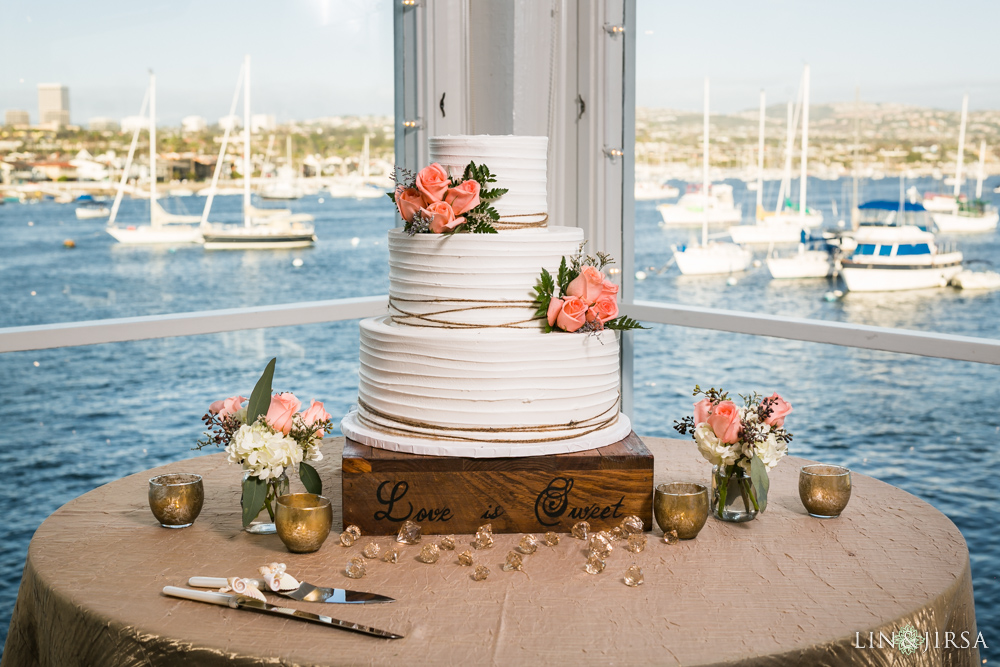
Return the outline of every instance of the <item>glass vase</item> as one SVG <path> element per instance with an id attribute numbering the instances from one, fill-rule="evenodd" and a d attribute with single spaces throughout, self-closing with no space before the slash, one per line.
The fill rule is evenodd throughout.
<path id="1" fill-rule="evenodd" d="M 728 466 L 714 466 L 712 473 L 711 513 L 720 520 L 731 522 L 745 522 L 753 520 L 759 514 L 750 496 L 750 490 L 751 480 L 749 474 L 741 467 L 737 465 Z"/>
<path id="2" fill-rule="evenodd" d="M 276 534 L 277 530 L 274 521 L 276 506 L 276 498 L 289 493 L 290 487 L 289 479 L 286 470 L 278 477 L 267 481 L 267 493 L 263 510 L 267 511 L 269 521 L 253 521 L 245 527 L 245 531 L 252 534 L 265 535 Z M 243 482 L 250 478 L 250 471 L 243 471 Z"/>

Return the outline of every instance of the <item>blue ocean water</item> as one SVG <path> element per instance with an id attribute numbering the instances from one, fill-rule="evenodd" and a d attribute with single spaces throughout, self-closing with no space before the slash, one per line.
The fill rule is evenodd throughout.
<path id="1" fill-rule="evenodd" d="M 796 406 L 787 426 L 794 432 L 793 454 L 848 466 L 901 487 L 927 500 L 955 521 L 970 546 L 979 627 L 988 641 L 1000 630 L 1000 540 L 990 521 L 1000 498 L 991 477 L 999 471 L 1000 371 L 990 366 L 657 325 L 636 335 L 635 420 L 639 434 L 670 436 L 672 422 L 690 411 L 693 384 L 724 386 L 732 392 L 778 391 Z M 58 506 L 94 487 L 135 472 L 197 454 L 190 449 L 201 430 L 200 416 L 210 400 L 248 390 L 271 355 L 279 358 L 274 387 L 324 401 L 332 414 L 344 413 L 356 397 L 358 337 L 355 321 L 0 355 L 5 400 L 0 405 L 7 443 L 0 450 L 0 465 L 13 482 L 0 486 L 0 502 L 6 509 L 6 539 L 0 542 L 0 563 L 7 572 L 20 572 L 33 530 Z M 197 246 L 170 249 L 119 246 L 103 230 L 103 221 L 76 221 L 72 206 L 51 203 L 0 206 L 0 327 L 383 294 L 388 290 L 386 232 L 396 221 L 388 202 L 307 198 L 290 205 L 315 215 L 319 241 L 313 249 L 209 252 Z M 639 202 L 636 215 L 636 266 L 648 275 L 636 288 L 638 298 L 803 317 L 996 338 L 1000 312 L 1000 292 L 966 294 L 952 289 L 876 295 L 850 294 L 831 302 L 822 297 L 837 286 L 826 280 L 775 282 L 763 267 L 750 270 L 730 286 L 725 277 L 683 278 L 671 267 L 661 273 L 673 244 L 685 242 L 696 233 L 661 231 L 654 202 Z M 845 212 L 845 181 L 810 181 L 810 197 L 833 224 L 833 203 Z M 954 239 L 969 259 L 1000 263 L 1000 239 L 993 234 Z M 17 591 L 17 576 L 0 579 L 0 640 L 4 640 Z M 898 197 L 898 180 L 864 183 L 864 198 Z M 125 200 L 120 221 L 148 219 L 148 202 Z M 220 219 L 239 219 L 238 197 L 220 197 L 214 208 Z M 200 212 L 202 198 L 167 199 L 168 210 Z M 739 181 L 730 181 L 746 212 L 753 197 Z M 917 181 L 918 190 L 941 188 L 941 183 Z M 77 248 L 64 249 L 63 240 L 74 239 Z"/>

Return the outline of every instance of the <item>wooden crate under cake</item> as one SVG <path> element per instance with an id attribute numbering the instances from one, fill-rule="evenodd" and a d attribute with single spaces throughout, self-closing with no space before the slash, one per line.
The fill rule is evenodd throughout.
<path id="1" fill-rule="evenodd" d="M 488 522 L 496 533 L 568 532 L 576 521 L 587 520 L 595 530 L 617 526 L 623 517 L 634 513 L 642 519 L 646 530 L 651 530 L 653 471 L 653 456 L 634 432 L 621 441 L 595 450 L 546 456 L 480 459 L 407 454 L 369 447 L 347 438 L 343 453 L 342 488 L 344 525 L 357 524 L 366 535 L 394 535 L 407 518 L 420 524 L 424 534 L 469 534 Z"/>

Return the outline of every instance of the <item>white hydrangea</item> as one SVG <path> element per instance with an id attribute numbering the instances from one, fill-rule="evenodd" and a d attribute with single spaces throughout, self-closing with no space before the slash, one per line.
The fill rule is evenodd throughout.
<path id="1" fill-rule="evenodd" d="M 767 467 L 770 471 L 787 453 L 787 442 L 778 442 L 773 433 L 770 433 L 764 442 L 758 444 L 756 454 Z"/>
<path id="2" fill-rule="evenodd" d="M 241 464 L 250 474 L 264 480 L 280 477 L 286 468 L 298 465 L 303 460 L 303 453 L 298 444 L 291 438 L 273 430 L 264 423 L 258 422 L 252 425 L 244 424 L 235 434 L 226 450 L 228 462 Z"/>
<path id="3" fill-rule="evenodd" d="M 707 423 L 702 423 L 695 428 L 694 439 L 700 452 L 704 458 L 714 465 L 734 465 L 739 455 L 737 451 L 739 444 L 729 445 L 722 443 L 715 434 L 711 426 Z"/>

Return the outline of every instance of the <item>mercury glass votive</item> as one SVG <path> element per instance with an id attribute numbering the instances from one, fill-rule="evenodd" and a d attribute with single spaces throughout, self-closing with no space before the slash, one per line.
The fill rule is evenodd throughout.
<path id="1" fill-rule="evenodd" d="M 847 505 L 851 496 L 851 477 L 849 469 L 840 466 L 819 464 L 814 464 L 801 467 L 799 482 L 799 494 L 804 507 L 811 516 L 818 518 L 837 518 Z"/>
<path id="2" fill-rule="evenodd" d="M 709 498 L 707 486 L 696 483 L 675 482 L 658 485 L 655 489 L 653 507 L 656 522 L 665 533 L 675 530 L 680 539 L 692 539 L 696 537 L 707 521 L 709 509 Z"/>
<path id="3" fill-rule="evenodd" d="M 153 514 L 162 527 L 169 528 L 184 528 L 192 525 L 202 509 L 204 501 L 204 489 L 201 475 L 187 473 L 168 473 L 149 479 L 148 502 Z"/>
<path id="4" fill-rule="evenodd" d="M 288 550 L 293 553 L 309 553 L 317 551 L 329 535 L 332 524 L 332 508 L 329 499 L 315 494 L 305 493 L 296 493 L 279 496 L 276 500 L 275 525 L 277 534 Z"/>

